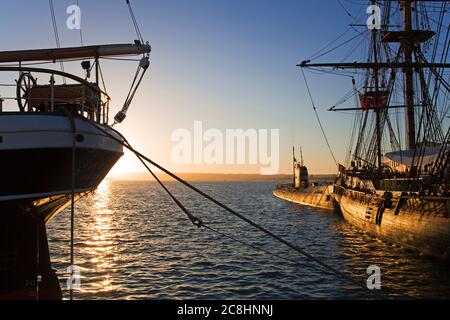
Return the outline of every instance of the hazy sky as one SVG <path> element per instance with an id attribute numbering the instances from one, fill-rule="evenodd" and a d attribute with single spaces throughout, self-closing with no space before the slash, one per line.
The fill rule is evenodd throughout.
<path id="1" fill-rule="evenodd" d="M 295 65 L 310 56 L 344 32 L 353 20 L 336 0 L 307 1 L 229 0 L 134 0 L 132 2 L 143 36 L 152 45 L 151 68 L 130 110 L 127 120 L 118 127 L 131 142 L 146 154 L 175 171 L 194 172 L 259 172 L 259 166 L 193 165 L 175 165 L 171 160 L 171 133 L 178 128 L 193 130 L 194 121 L 203 121 L 204 128 L 231 129 L 280 129 L 280 172 L 291 172 L 292 142 L 303 147 L 305 160 L 312 173 L 324 173 L 335 172 L 335 166 L 324 143 L 299 71 Z M 12 0 L 2 2 L 0 25 L 2 32 L 0 50 L 54 47 L 55 43 L 47 0 Z M 130 43 L 136 38 L 125 0 L 79 0 L 82 11 L 82 26 L 85 45 L 108 43 Z M 351 88 L 351 79 L 308 74 L 322 120 L 338 159 L 344 161 L 352 116 L 327 112 L 328 108 L 345 95 Z M 136 68 L 136 62 L 116 62 L 104 61 L 103 67 L 108 89 L 113 99 L 113 115 L 121 108 Z M 66 8 L 77 0 L 54 0 L 62 46 L 75 46 L 80 44 L 79 32 L 66 29 Z M 342 4 L 356 16 L 360 17 L 359 23 L 365 23 L 366 2 L 342 0 Z M 139 163 L 132 160 L 132 156 L 127 154 L 115 171 L 141 171 Z M 327 60 L 342 60 L 344 52 L 329 56 Z M 81 68 L 77 64 L 66 68 L 78 72 Z M 347 38 L 356 34 L 349 31 Z"/>

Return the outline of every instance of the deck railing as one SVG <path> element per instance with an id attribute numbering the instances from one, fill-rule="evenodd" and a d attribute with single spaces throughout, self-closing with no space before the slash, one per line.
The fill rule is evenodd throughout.
<path id="1" fill-rule="evenodd" d="M 64 109 L 75 115 L 83 117 L 101 124 L 108 124 L 109 120 L 110 97 L 106 92 L 102 91 L 96 83 L 92 83 L 85 80 L 74 75 L 59 71 L 48 69 L 16 67 L 6 67 L 0 66 L 0 72 L 19 72 L 19 80 L 16 80 L 16 84 L 0 84 L 0 88 L 16 87 L 16 95 L 6 96 L 0 94 L 0 99 L 16 101 L 19 108 L 18 112 L 37 113 L 61 113 Z M 43 85 L 37 84 L 34 74 L 45 74 L 50 77 L 48 83 Z M 65 84 L 56 84 L 55 77 L 58 76 L 71 80 L 71 83 Z M 0 112 L 5 112 L 3 102 Z"/>

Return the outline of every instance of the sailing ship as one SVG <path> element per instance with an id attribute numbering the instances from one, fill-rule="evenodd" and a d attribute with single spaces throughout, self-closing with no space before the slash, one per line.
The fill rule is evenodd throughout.
<path id="1" fill-rule="evenodd" d="M 62 299 L 57 273 L 52 269 L 45 225 L 65 208 L 94 191 L 123 154 L 122 137 L 112 126 L 109 115 L 112 100 L 104 88 L 100 88 L 104 81 L 100 64 L 103 58 L 113 59 L 128 56 L 140 56 L 138 70 L 123 108 L 114 119 L 114 123 L 122 122 L 138 87 L 149 65 L 150 44 L 137 40 L 132 44 L 116 44 L 47 49 L 0 52 L 0 73 L 6 77 L 14 77 L 6 84 L 2 83 L 2 88 L 14 90 L 15 96 L 0 95 L 0 108 L 0 299 Z M 40 65 L 81 61 L 80 71 L 85 76 L 79 76 L 53 68 L 44 68 Z M 8 107 L 4 102 L 9 100 L 13 102 Z M 95 79 L 90 81 L 93 69 Z"/>
<path id="2" fill-rule="evenodd" d="M 303 70 L 313 70 L 353 76 L 351 94 L 341 101 L 356 97 L 356 104 L 349 107 L 333 106 L 329 111 L 345 111 L 354 113 L 354 130 L 350 144 L 348 160 L 345 166 L 340 165 L 339 175 L 334 185 L 334 198 L 346 221 L 375 236 L 434 257 L 450 258 L 450 133 L 448 112 L 450 107 L 449 63 L 447 59 L 450 49 L 450 29 L 448 13 L 449 1 L 371 1 L 367 3 L 375 15 L 377 8 L 381 12 L 378 28 L 375 24 L 360 35 L 368 37 L 368 54 L 365 60 L 348 63 L 324 63 L 307 60 L 298 65 Z"/>

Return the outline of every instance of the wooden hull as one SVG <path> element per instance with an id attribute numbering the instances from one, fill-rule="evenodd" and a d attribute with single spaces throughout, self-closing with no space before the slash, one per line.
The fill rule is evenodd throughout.
<path id="1" fill-rule="evenodd" d="M 333 199 L 332 194 L 333 189 L 331 185 L 325 186 L 309 187 L 305 189 L 296 189 L 289 185 L 282 186 L 278 186 L 273 192 L 274 195 L 279 198 L 287 201 L 295 203 L 312 207 L 330 210 L 334 210 L 335 208 Z"/>
<path id="2" fill-rule="evenodd" d="M 397 195 L 393 196 L 391 206 L 383 208 L 383 197 L 379 195 L 370 195 L 350 190 L 346 190 L 340 197 L 340 209 L 346 221 L 355 226 L 381 239 L 389 241 L 434 257 L 445 258 L 450 258 L 450 223 L 448 203 L 444 201 L 425 200 L 412 197 L 414 196 L 404 197 Z"/>

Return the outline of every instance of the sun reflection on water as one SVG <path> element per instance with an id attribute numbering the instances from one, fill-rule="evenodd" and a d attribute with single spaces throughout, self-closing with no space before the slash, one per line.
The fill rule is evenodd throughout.
<path id="1" fill-rule="evenodd" d="M 95 273 L 99 280 L 86 286 L 82 286 L 82 292 L 111 293 L 115 289 L 112 283 L 111 274 L 115 268 L 114 257 L 113 253 L 115 245 L 114 239 L 115 235 L 113 229 L 113 219 L 114 213 L 111 209 L 110 200 L 111 195 L 109 181 L 105 180 L 98 187 L 93 199 L 93 206 L 90 229 L 91 237 L 85 242 L 86 246 L 84 252 L 88 257 L 89 264 L 91 265 L 91 272 Z"/>
<path id="2" fill-rule="evenodd" d="M 309 264 L 300 269 L 277 259 L 268 259 L 267 255 L 245 248 L 237 247 L 235 243 L 201 230 L 192 229 L 188 221 L 180 221 L 180 216 L 169 199 L 162 197 L 158 185 L 145 182 L 120 182 L 112 180 L 103 182 L 96 193 L 77 203 L 75 264 L 81 268 L 81 290 L 76 290 L 74 299 L 294 299 L 372 299 L 373 295 L 352 289 L 341 279 L 326 275 Z M 248 215 L 295 243 L 303 243 L 310 253 L 354 276 L 365 281 L 369 264 L 381 267 L 383 292 L 389 298 L 448 298 L 450 279 L 448 263 L 439 263 L 371 237 L 348 224 L 339 216 L 281 202 L 272 196 L 272 182 L 255 182 L 250 184 L 223 183 L 199 185 L 203 189 L 226 195 L 236 207 L 247 204 L 256 211 L 249 210 Z M 189 207 L 201 209 L 210 221 L 270 250 L 288 257 L 291 253 L 274 243 L 264 240 L 258 232 L 254 232 L 242 225 L 230 223 L 234 221 L 220 211 L 200 203 L 195 198 L 179 189 L 179 194 Z M 64 275 L 68 264 L 70 219 L 70 210 L 66 210 L 49 225 L 50 244 L 54 266 L 60 275 Z M 61 277 L 60 281 L 65 297 L 69 297 L 65 278 Z"/>

